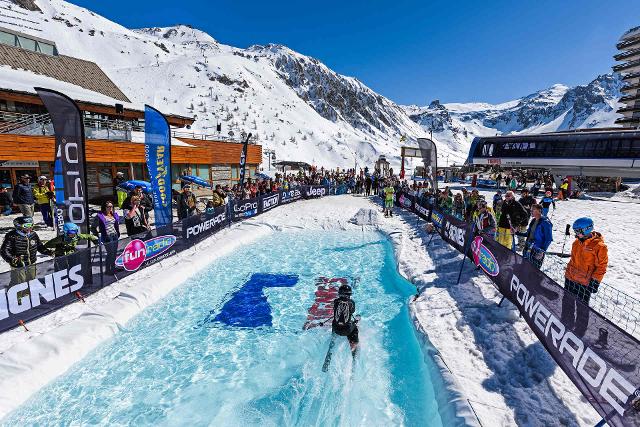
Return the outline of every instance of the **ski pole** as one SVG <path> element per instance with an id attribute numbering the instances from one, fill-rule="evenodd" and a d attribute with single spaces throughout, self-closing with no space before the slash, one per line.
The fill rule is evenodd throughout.
<path id="1" fill-rule="evenodd" d="M 565 232 L 565 236 L 562 248 L 562 256 L 564 256 L 564 250 L 567 238 L 570 234 L 570 230 L 571 228 L 570 224 L 567 224 L 566 227 Z"/>

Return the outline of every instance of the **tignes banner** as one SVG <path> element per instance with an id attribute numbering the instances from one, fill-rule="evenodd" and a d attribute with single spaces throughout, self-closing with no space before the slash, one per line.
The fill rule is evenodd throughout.
<path id="1" fill-rule="evenodd" d="M 145 105 L 145 157 L 151 183 L 151 189 L 153 197 L 155 221 L 157 227 L 161 227 L 171 224 L 172 220 L 171 162 L 171 138 L 169 125 L 165 117 L 158 111 L 152 107 Z"/>
<path id="2" fill-rule="evenodd" d="M 63 233 L 64 222 L 74 222 L 84 234 L 89 232 L 88 222 L 89 216 L 86 180 L 85 147 L 84 127 L 80 110 L 72 99 L 61 93 L 52 90 L 41 88 L 35 89 L 51 117 L 55 135 L 54 169 L 55 201 L 56 206 L 54 214 L 54 220 L 58 235 Z M 82 244 L 78 247 L 87 247 Z"/>
<path id="3" fill-rule="evenodd" d="M 433 208 L 432 220 L 443 239 L 459 251 L 467 254 L 497 287 L 502 294 L 517 307 L 523 318 L 559 366 L 610 426 L 640 426 L 640 343 L 636 339 L 590 308 L 522 257 L 494 241 L 490 236 L 472 235 L 472 228 L 463 221 Z M 577 310 L 587 312 L 585 324 L 578 325 Z"/>

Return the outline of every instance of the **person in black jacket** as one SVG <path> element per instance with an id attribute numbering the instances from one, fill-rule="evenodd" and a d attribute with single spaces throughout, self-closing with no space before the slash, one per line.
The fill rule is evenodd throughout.
<path id="1" fill-rule="evenodd" d="M 505 200 L 502 206 L 500 217 L 498 223 L 498 227 L 496 235 L 496 241 L 509 249 L 513 249 L 514 236 L 518 228 L 528 223 L 528 217 L 524 208 L 515 198 L 513 191 L 508 191 L 505 195 Z"/>
<path id="2" fill-rule="evenodd" d="M 13 201 L 11 193 L 8 192 L 6 187 L 0 186 L 0 216 L 9 216 L 12 212 Z"/>
<path id="3" fill-rule="evenodd" d="M 333 309 L 332 332 L 338 335 L 347 337 L 354 357 L 356 354 L 357 348 L 359 341 L 357 319 L 355 316 L 355 302 L 351 299 L 352 291 L 351 286 L 344 284 L 339 287 L 338 298 L 333 301 Z"/>
<path id="4" fill-rule="evenodd" d="M 37 253 L 50 254 L 33 228 L 33 217 L 19 217 L 14 220 L 14 230 L 9 231 L 5 236 L 0 249 L 0 256 L 13 268 L 11 276 L 11 284 L 17 284 L 36 278 L 36 269 L 35 265 L 37 258 Z"/>
<path id="5" fill-rule="evenodd" d="M 29 175 L 24 175 L 20 177 L 21 182 L 17 184 L 14 188 L 13 193 L 13 202 L 17 205 L 23 216 L 28 217 L 33 217 L 34 209 L 34 198 L 32 190 L 32 186 L 30 183 L 30 179 Z"/>
<path id="6" fill-rule="evenodd" d="M 183 219 L 196 213 L 196 202 L 195 195 L 191 191 L 191 185 L 187 185 L 183 187 L 183 190 L 178 197 L 177 204 L 177 212 L 179 220 Z"/>

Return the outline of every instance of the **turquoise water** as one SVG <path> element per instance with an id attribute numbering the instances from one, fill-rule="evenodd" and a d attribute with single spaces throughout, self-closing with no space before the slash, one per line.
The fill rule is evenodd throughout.
<path id="1" fill-rule="evenodd" d="M 4 419 L 1 425 L 185 425 L 248 426 L 377 425 L 438 426 L 443 424 L 439 414 L 429 373 L 433 367 L 427 365 L 410 320 L 406 302 L 416 288 L 397 274 L 391 244 L 376 232 L 300 232 L 274 234 L 212 263 L 166 297 L 134 318 L 118 333 Z M 313 303 L 317 279 L 321 277 L 346 277 L 355 286 L 353 298 L 360 316 L 360 352 L 354 364 L 346 339 L 341 337 L 336 343 L 328 373 L 321 370 L 331 335 L 327 328 L 302 329 L 309 308 Z M 254 305 L 256 311 L 234 321 L 252 320 L 263 325 L 255 327 L 229 326 L 220 321 L 243 293 L 254 288 L 249 284 L 254 273 L 292 276 L 287 287 L 265 287 L 262 291 L 265 297 Z M 198 256 L 208 256 L 205 249 Z"/>

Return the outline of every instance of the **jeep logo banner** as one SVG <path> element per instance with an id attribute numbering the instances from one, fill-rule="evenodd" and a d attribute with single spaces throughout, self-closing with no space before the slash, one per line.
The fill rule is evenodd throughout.
<path id="1" fill-rule="evenodd" d="M 50 114 L 55 134 L 55 148 L 54 177 L 56 204 L 54 215 L 54 220 L 58 235 L 63 234 L 63 226 L 65 222 L 75 223 L 80 229 L 82 233 L 88 233 L 88 204 L 85 167 L 85 145 L 84 128 L 81 113 L 74 101 L 65 95 L 48 89 L 36 88 L 37 93 Z M 86 244 L 77 246 L 86 248 Z"/>
<path id="2" fill-rule="evenodd" d="M 304 195 L 306 199 L 313 198 L 318 198 L 323 197 L 329 194 L 329 190 L 328 186 L 304 186 L 303 189 Z"/>

